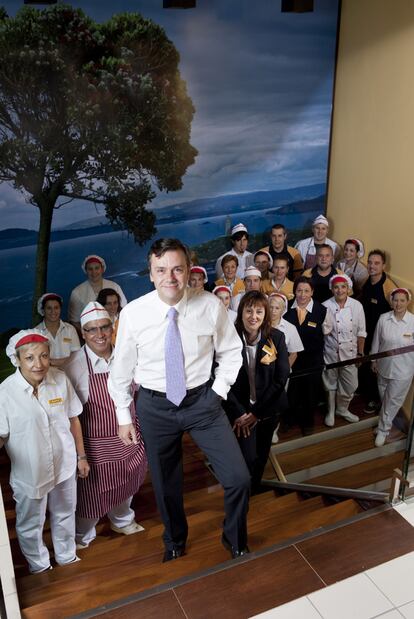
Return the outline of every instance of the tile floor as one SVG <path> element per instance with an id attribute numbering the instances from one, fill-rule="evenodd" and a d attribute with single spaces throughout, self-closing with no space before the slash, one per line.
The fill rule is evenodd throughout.
<path id="1" fill-rule="evenodd" d="M 255 616 L 254 619 L 372 619 L 376 618 L 387 619 L 414 619 L 414 551 L 393 560 L 341 581 L 303 597 Z M 394 508 L 398 513 L 414 526 L 414 498 Z"/>

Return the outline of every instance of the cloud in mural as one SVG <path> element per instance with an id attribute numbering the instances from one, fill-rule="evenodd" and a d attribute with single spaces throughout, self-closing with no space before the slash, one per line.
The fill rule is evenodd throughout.
<path id="1" fill-rule="evenodd" d="M 196 108 L 192 129 L 192 142 L 199 152 L 196 163 L 187 170 L 182 191 L 157 196 L 151 207 L 163 206 L 192 198 L 238 192 L 287 187 L 325 181 L 329 130 L 336 15 L 336 4 L 327 0 L 315 2 L 315 13 L 294 16 L 282 14 L 277 3 L 264 1 L 253 3 L 242 0 L 198 1 L 196 10 L 184 11 L 162 10 L 162 2 L 125 0 L 117 5 L 111 0 L 101 0 L 100 4 L 93 2 L 71 2 L 99 21 L 107 20 L 116 11 L 137 10 L 163 26 L 181 54 L 181 71 Z M 55 226 L 64 224 L 76 214 L 62 209 L 55 218 Z M 16 3 L 6 1 L 5 5 L 12 15 L 16 10 Z M 36 213 L 31 213 L 30 219 L 36 222 Z"/>

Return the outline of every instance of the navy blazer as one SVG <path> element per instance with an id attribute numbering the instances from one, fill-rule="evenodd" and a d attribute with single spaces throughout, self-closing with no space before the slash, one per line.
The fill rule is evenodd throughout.
<path id="1" fill-rule="evenodd" d="M 290 372 L 288 357 L 284 334 L 280 331 L 272 328 L 270 336 L 267 340 L 261 337 L 257 349 L 255 374 L 256 378 L 256 401 L 254 405 L 250 405 L 250 389 L 248 371 L 248 364 L 246 352 L 244 345 L 242 350 L 243 362 L 236 380 L 228 393 L 227 400 L 222 402 L 223 407 L 227 414 L 231 423 L 246 412 L 251 412 L 259 419 L 264 419 L 275 415 L 280 409 L 282 397 L 284 407 L 284 388 Z M 276 349 L 276 359 L 269 363 L 265 363 L 268 353 L 263 349 L 264 345 L 268 347 L 271 342 Z"/>

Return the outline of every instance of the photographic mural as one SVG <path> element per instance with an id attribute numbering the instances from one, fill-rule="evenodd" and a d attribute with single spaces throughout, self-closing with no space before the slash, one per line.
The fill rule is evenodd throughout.
<path id="1" fill-rule="evenodd" d="M 161 0 L 85 0 L 69 4 L 99 24 L 109 23 L 115 14 L 138 12 L 162 28 L 179 55 L 178 69 L 181 80 L 171 97 L 183 96 L 183 103 L 174 99 L 179 117 L 181 106 L 189 106 L 174 125 L 186 132 L 185 120 L 191 132 L 182 143 L 185 152 L 179 162 L 158 164 L 165 155 L 154 132 L 154 143 L 147 144 L 161 181 L 153 180 L 146 196 L 154 197 L 144 206 L 155 215 L 155 237 L 177 236 L 196 250 L 200 264 L 205 265 L 212 281 L 214 261 L 228 246 L 228 234 L 233 225 L 243 221 L 251 235 L 250 248 L 257 249 L 266 243 L 271 224 L 282 223 L 288 228 L 290 245 L 308 234 L 311 220 L 325 209 L 326 187 L 337 29 L 338 2 L 330 0 L 315 0 L 314 13 L 280 13 L 280 0 L 197 0 L 197 8 L 189 10 L 164 10 Z M 63 318 L 71 289 L 85 279 L 80 265 L 87 254 L 96 253 L 105 258 L 107 265 L 106 277 L 119 283 L 130 301 L 151 289 L 146 268 L 146 255 L 151 239 L 138 245 L 131 234 L 107 218 L 102 200 L 82 199 L 78 184 L 74 183 L 57 199 L 53 213 L 47 269 L 47 290 L 61 294 L 65 301 Z M 36 249 L 40 221 L 39 210 L 25 184 L 9 181 L 3 163 L 0 173 L 0 278 L 2 283 L 0 331 L 30 326 L 35 277 Z M 16 52 L 22 63 L 33 54 L 33 62 L 42 62 L 37 47 L 35 54 L 30 48 L 30 39 L 22 39 Z M 9 17 L 13 20 L 23 6 L 23 0 L 1 3 Z M 101 149 L 105 135 L 104 115 L 101 109 L 99 141 L 90 140 L 96 149 Z M 104 182 L 96 179 L 89 189 L 99 194 Z M 111 96 L 106 116 L 115 125 Z M 145 102 L 156 112 L 158 100 Z M 114 159 L 122 163 L 113 140 Z M 124 191 L 134 178 L 120 182 Z M 3 125 L 0 129 L 3 141 L 8 132 Z M 169 164 L 177 176 L 168 178 Z M 0 99 L 5 99 L 9 93 L 0 92 Z M 44 11 L 44 6 L 30 10 Z M 89 164 L 95 157 L 89 153 Z"/>

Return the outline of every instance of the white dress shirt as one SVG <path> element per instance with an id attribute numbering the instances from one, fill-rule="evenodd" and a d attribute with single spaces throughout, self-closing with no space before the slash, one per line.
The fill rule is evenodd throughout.
<path id="1" fill-rule="evenodd" d="M 361 303 L 353 298 L 348 297 L 343 308 L 339 306 L 333 297 L 322 303 L 327 309 L 332 318 L 333 329 L 329 334 L 325 334 L 324 347 L 324 358 L 326 363 L 333 363 L 356 357 L 358 352 L 357 343 L 357 338 L 361 337 L 365 338 L 367 334 L 366 329 L 365 315 Z"/>
<path id="2" fill-rule="evenodd" d="M 289 354 L 294 353 L 300 352 L 304 350 L 303 344 L 296 327 L 294 325 L 282 318 L 276 328 L 280 331 L 284 333 L 285 337 L 286 346 Z"/>
<path id="3" fill-rule="evenodd" d="M 33 388 L 24 378 L 19 369 L 0 384 L 0 437 L 4 440 L 6 449 L 11 461 L 10 485 L 22 492 L 29 498 L 38 499 L 44 496 L 58 484 L 75 474 L 77 463 L 75 443 L 70 430 L 70 418 L 77 416 L 82 412 L 82 405 L 66 375 L 59 369 L 51 367 L 38 388 L 38 399 L 33 395 Z"/>
<path id="4" fill-rule="evenodd" d="M 129 303 L 121 312 L 113 363 L 111 365 L 108 386 L 110 394 L 116 405 L 118 420 L 122 426 L 131 422 L 129 407 L 131 400 L 130 388 L 132 380 L 146 388 L 166 393 L 165 366 L 165 337 L 168 324 L 167 313 L 171 307 L 161 300 L 156 290 Z M 206 382 L 210 379 L 214 353 L 218 365 L 215 371 L 215 379 L 212 387 L 221 398 L 226 398 L 231 385 L 235 382 L 242 363 L 241 349 L 242 344 L 223 304 L 216 296 L 206 292 L 198 293 L 188 287 L 179 303 L 175 307 L 178 313 L 177 319 L 183 347 L 185 366 L 186 388 L 192 389 Z"/>
<path id="5" fill-rule="evenodd" d="M 375 331 L 370 353 L 372 354 L 406 346 L 414 345 L 414 315 L 407 310 L 402 320 L 397 320 L 393 311 L 380 315 Z M 377 366 L 379 374 L 385 378 L 392 379 L 409 379 L 413 377 L 414 371 L 414 352 L 407 353 L 377 360 Z"/>
<path id="6" fill-rule="evenodd" d="M 88 279 L 73 289 L 70 296 L 68 307 L 68 320 L 71 322 L 80 322 L 80 316 L 85 306 L 92 301 L 96 301 L 98 294 L 94 291 Z M 120 286 L 116 283 L 110 280 L 102 279 L 102 289 L 109 288 L 114 290 L 119 294 L 121 301 L 121 306 L 124 307 L 127 303 L 126 298 Z"/>
<path id="7" fill-rule="evenodd" d="M 221 266 L 221 262 L 225 255 L 229 254 L 237 257 L 238 261 L 238 266 L 236 274 L 240 279 L 244 279 L 245 269 L 249 266 L 253 266 L 254 262 L 253 254 L 247 250 L 241 255 L 236 252 L 234 248 L 226 252 L 217 259 L 215 268 L 216 272 L 216 279 L 219 279 L 223 277 L 223 271 Z"/>
<path id="8" fill-rule="evenodd" d="M 85 354 L 85 350 L 91 363 L 94 374 L 108 373 L 113 354 L 109 360 L 107 361 L 103 358 L 96 355 L 89 347 L 85 345 L 71 357 L 70 361 L 65 365 L 65 372 L 69 378 L 83 406 L 88 401 L 89 395 L 89 375 L 87 362 Z"/>
<path id="9" fill-rule="evenodd" d="M 78 335 L 75 328 L 70 324 L 66 322 L 60 321 L 60 323 L 56 336 L 53 336 L 47 328 L 45 322 L 41 321 L 35 328 L 48 337 L 50 341 L 50 359 L 60 359 L 70 357 L 71 353 L 80 349 L 80 344 Z"/>
<path id="10" fill-rule="evenodd" d="M 314 240 L 314 237 L 308 237 L 297 242 L 295 247 L 300 253 L 305 265 L 306 257 L 308 255 L 316 255 L 316 248 Z M 322 243 L 329 245 L 333 249 L 334 257 L 337 252 L 339 248 L 338 244 L 334 241 L 328 238 L 327 238 Z"/>

